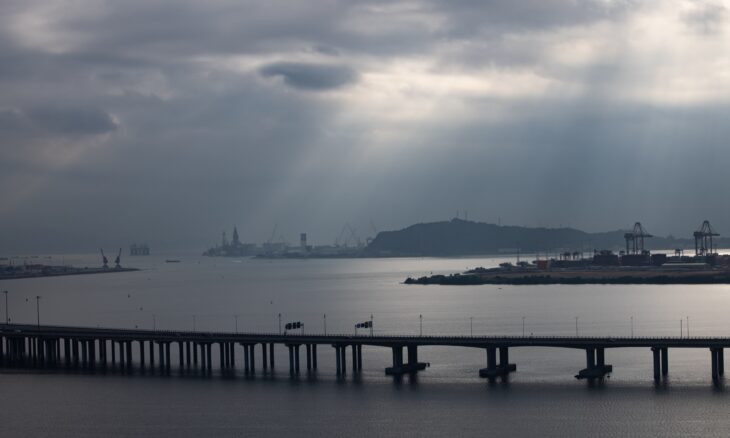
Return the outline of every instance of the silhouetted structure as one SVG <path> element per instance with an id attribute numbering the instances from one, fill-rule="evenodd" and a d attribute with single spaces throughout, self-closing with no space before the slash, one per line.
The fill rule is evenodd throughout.
<path id="1" fill-rule="evenodd" d="M 60 368 L 130 372 L 156 372 L 156 361 L 161 374 L 170 374 L 175 354 L 179 373 L 194 373 L 210 374 L 213 367 L 213 345 L 217 346 L 220 371 L 230 374 L 236 372 L 236 347 L 240 345 L 243 355 L 243 373 L 254 374 L 256 369 L 255 349 L 260 346 L 262 370 L 273 372 L 275 364 L 274 348 L 277 344 L 288 349 L 290 376 L 300 374 L 300 347 L 305 346 L 307 371 L 317 370 L 317 347 L 329 345 L 334 348 L 337 376 L 346 375 L 347 348 L 351 349 L 353 373 L 362 371 L 362 346 L 392 348 L 392 366 L 385 368 L 386 375 L 400 375 L 424 370 L 429 364 L 418 361 L 418 346 L 448 346 L 483 349 L 486 354 L 486 368 L 479 370 L 479 376 L 493 379 L 516 371 L 516 365 L 509 363 L 509 348 L 544 347 L 583 349 L 586 353 L 586 365 L 575 377 L 581 379 L 601 378 L 612 371 L 612 366 L 605 363 L 605 351 L 612 348 L 648 348 L 652 350 L 654 379 L 659 380 L 668 374 L 668 348 L 692 348 L 709 349 L 711 358 L 711 377 L 716 383 L 724 373 L 724 349 L 730 347 L 730 338 L 614 337 L 508 336 L 371 336 L 236 333 L 138 330 L 3 324 L 0 328 L 0 367 Z M 171 349 L 172 344 L 177 344 L 176 353 Z M 404 361 L 404 347 L 407 353 Z"/>

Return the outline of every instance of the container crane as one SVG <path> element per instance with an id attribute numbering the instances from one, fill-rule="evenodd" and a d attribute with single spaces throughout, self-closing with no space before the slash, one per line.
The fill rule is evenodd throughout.
<path id="1" fill-rule="evenodd" d="M 632 231 L 632 232 L 623 234 L 626 241 L 626 254 L 644 254 L 645 251 L 644 246 L 644 239 L 654 237 L 654 236 L 648 233 L 643 227 L 640 222 L 636 222 Z"/>
<path id="2" fill-rule="evenodd" d="M 699 229 L 693 233 L 695 241 L 695 256 L 705 256 L 714 254 L 713 236 L 719 236 L 711 226 L 708 220 L 705 220 Z"/>

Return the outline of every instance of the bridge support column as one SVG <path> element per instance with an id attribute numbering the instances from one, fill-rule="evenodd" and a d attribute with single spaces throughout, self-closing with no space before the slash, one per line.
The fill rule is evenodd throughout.
<path id="1" fill-rule="evenodd" d="M 131 373 L 133 369 L 132 358 L 133 360 L 132 349 L 132 341 L 125 341 L 127 353 L 126 354 L 127 366 L 127 370 Z"/>
<path id="2" fill-rule="evenodd" d="M 288 345 L 289 360 L 290 370 L 290 376 L 294 377 L 295 372 L 294 363 L 294 354 L 293 347 L 292 345 Z"/>
<path id="3" fill-rule="evenodd" d="M 311 347 L 310 343 L 305 345 L 306 353 L 306 363 L 307 371 L 311 371 L 312 367 L 312 362 Z"/>
<path id="4" fill-rule="evenodd" d="M 163 342 L 158 342 L 158 355 L 160 364 L 159 366 L 159 370 L 161 374 L 164 373 L 165 369 L 165 360 L 166 362 L 164 346 Z"/>
<path id="5" fill-rule="evenodd" d="M 226 358 L 227 360 L 225 349 L 225 344 L 224 342 L 220 342 L 218 343 L 219 349 L 219 365 L 221 369 L 221 370 L 225 370 L 227 364 L 226 363 Z"/>
<path id="6" fill-rule="evenodd" d="M 171 355 L 170 351 L 171 349 L 170 344 L 172 343 L 166 341 L 165 346 L 165 357 L 166 355 L 165 364 L 165 370 L 169 375 L 171 368 Z"/>
<path id="7" fill-rule="evenodd" d="M 724 348 L 718 348 L 717 354 L 718 356 L 718 375 L 723 377 L 724 373 Z"/>
<path id="8" fill-rule="evenodd" d="M 300 374 L 300 345 L 295 345 L 294 348 L 295 369 L 296 376 Z"/>
<path id="9" fill-rule="evenodd" d="M 359 371 L 362 371 L 362 346 L 363 345 L 359 344 L 356 346 L 357 350 L 357 367 Z"/>
<path id="10" fill-rule="evenodd" d="M 241 344 L 243 348 L 244 354 L 244 370 L 245 374 L 249 374 L 250 370 L 249 363 L 249 354 L 248 345 L 246 344 Z"/>
<path id="11" fill-rule="evenodd" d="M 612 372 L 612 365 L 605 365 L 605 352 L 603 347 L 590 347 L 586 349 L 586 368 L 579 371 L 579 372 L 575 377 L 578 379 L 589 379 L 602 378 L 608 373 Z"/>
<path id="12" fill-rule="evenodd" d="M 189 341 L 185 342 L 186 356 L 186 370 L 190 371 L 191 363 L 191 343 L 192 342 Z"/>
<path id="13" fill-rule="evenodd" d="M 266 372 L 268 368 L 267 344 L 262 342 L 261 346 L 262 352 L 262 367 L 264 372 Z"/>
<path id="14" fill-rule="evenodd" d="M 269 348 L 270 363 L 270 367 L 272 372 L 274 371 L 275 363 L 274 343 L 270 343 Z"/>
<path id="15" fill-rule="evenodd" d="M 88 347 L 89 351 L 88 356 L 89 354 L 89 368 L 93 371 L 96 367 L 96 340 L 92 339 L 88 341 L 89 345 Z M 46 358 L 44 356 L 44 362 Z"/>
<path id="16" fill-rule="evenodd" d="M 255 344 L 252 344 L 248 346 L 250 350 L 250 370 L 251 374 L 255 374 Z"/>
<path id="17" fill-rule="evenodd" d="M 85 369 L 88 367 L 87 344 L 88 343 L 85 340 L 81 341 L 81 358 L 82 368 Z"/>
<path id="18" fill-rule="evenodd" d="M 141 340 L 139 342 L 138 340 L 139 346 L 140 364 L 140 368 L 143 373 L 145 370 L 145 341 Z"/>
<path id="19" fill-rule="evenodd" d="M 193 351 L 193 364 L 195 368 L 198 368 L 198 351 L 201 345 L 196 342 L 197 343 L 193 343 L 191 347 Z"/>
<path id="20" fill-rule="evenodd" d="M 154 341 L 151 340 L 147 343 L 149 343 L 149 369 L 151 373 L 154 373 L 155 366 L 154 345 Z"/>
<path id="21" fill-rule="evenodd" d="M 340 376 L 342 372 L 341 369 L 341 360 L 340 347 L 338 346 L 334 346 L 335 350 L 336 360 L 336 376 Z"/>
<path id="22" fill-rule="evenodd" d="M 668 349 L 668 347 L 661 348 L 660 354 L 661 358 L 661 375 L 665 378 L 668 374 Z"/>
<path id="23" fill-rule="evenodd" d="M 184 342 L 182 341 L 178 341 L 178 345 L 179 365 L 179 371 L 182 373 L 184 369 Z"/>
<path id="24" fill-rule="evenodd" d="M 717 383 L 720 379 L 719 368 L 719 360 L 720 352 L 719 354 L 720 349 L 716 348 L 710 348 L 711 356 L 711 373 L 713 382 Z"/>
<path id="25" fill-rule="evenodd" d="M 355 344 L 351 345 L 352 353 L 352 369 L 353 373 L 357 373 L 357 349 Z M 409 348 L 409 354 L 410 352 L 410 346 Z"/>
<path id="26" fill-rule="evenodd" d="M 402 375 L 405 371 L 404 372 L 403 355 L 403 346 L 400 345 L 392 347 L 392 367 L 385 368 L 385 375 Z"/>
<path id="27" fill-rule="evenodd" d="M 658 382 L 661 377 L 661 369 L 660 352 L 660 348 L 656 347 L 652 347 L 651 350 L 653 354 L 653 370 L 654 380 Z"/>
<path id="28" fill-rule="evenodd" d="M 64 338 L 63 341 L 64 355 L 65 363 L 67 368 L 70 367 L 72 362 L 71 357 L 70 339 L 68 338 Z"/>
<path id="29" fill-rule="evenodd" d="M 211 353 L 212 348 L 212 344 L 210 343 L 209 342 L 206 346 L 207 364 L 207 370 L 208 374 L 212 374 L 212 351 Z"/>
<path id="30" fill-rule="evenodd" d="M 234 371 L 236 366 L 235 355 L 236 352 L 235 347 L 235 342 L 230 342 L 229 344 L 229 348 L 230 358 L 229 356 L 230 364 L 230 368 Z"/>
<path id="31" fill-rule="evenodd" d="M 312 344 L 312 365 L 314 370 L 316 370 L 318 368 L 317 361 L 317 344 Z"/>

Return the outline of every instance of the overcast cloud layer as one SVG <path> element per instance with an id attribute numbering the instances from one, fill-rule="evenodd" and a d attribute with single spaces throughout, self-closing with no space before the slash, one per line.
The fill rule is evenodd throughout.
<path id="1" fill-rule="evenodd" d="M 392 1 L 52 1 L 0 0 L 0 242 L 0 252 L 36 250 L 84 250 L 147 241 L 154 247 L 204 248 L 236 224 L 244 241 L 266 241 L 277 223 L 278 234 L 293 244 L 305 230 L 315 243 L 332 243 L 347 221 L 364 237 L 373 234 L 371 222 L 380 230 L 399 228 L 415 222 L 447 219 L 467 209 L 470 219 L 533 226 L 571 226 L 589 231 L 617 229 L 640 219 L 651 233 L 687 236 L 707 218 L 723 235 L 730 235 L 730 210 L 726 192 L 730 152 L 730 1 L 511 0 L 442 2 Z"/>

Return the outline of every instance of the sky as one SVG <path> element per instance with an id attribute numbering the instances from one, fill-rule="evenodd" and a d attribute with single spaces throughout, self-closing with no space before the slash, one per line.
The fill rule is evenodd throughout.
<path id="1" fill-rule="evenodd" d="M 236 225 L 243 241 L 285 240 L 294 245 L 305 231 L 313 244 L 332 244 L 348 222 L 361 238 L 416 223 L 463 217 L 484 222 L 603 231 L 628 228 L 640 220 L 651 233 L 687 237 L 707 218 L 721 234 L 730 235 L 730 206 L 726 192 L 730 159 L 730 1 L 545 0 L 379 1 L 306 0 L 302 1 L 0 0 L 0 253 L 34 251 L 88 251 L 146 241 L 154 248 L 206 249 Z"/>

